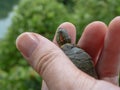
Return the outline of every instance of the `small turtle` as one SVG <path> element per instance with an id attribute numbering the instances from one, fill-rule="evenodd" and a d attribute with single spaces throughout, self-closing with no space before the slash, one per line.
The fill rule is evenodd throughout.
<path id="1" fill-rule="evenodd" d="M 97 73 L 96 73 L 92 59 L 88 53 L 87 53 L 82 49 L 76 45 L 75 44 L 71 44 L 71 39 L 66 30 L 62 28 L 58 28 L 56 37 L 57 43 L 58 43 L 60 47 L 63 51 L 75 65 L 81 70 L 86 73 L 95 78 L 98 78 Z"/>

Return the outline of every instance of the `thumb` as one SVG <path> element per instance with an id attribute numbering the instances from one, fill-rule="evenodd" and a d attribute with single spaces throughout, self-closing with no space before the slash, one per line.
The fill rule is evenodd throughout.
<path id="1" fill-rule="evenodd" d="M 71 86 L 73 87 L 73 86 L 77 80 L 80 72 L 66 56 L 63 53 L 56 45 L 47 39 L 37 34 L 33 33 L 23 33 L 17 38 L 16 43 L 17 47 L 25 58 L 27 59 L 30 64 L 40 75 L 45 81 L 49 89 L 50 88 L 53 90 L 59 90 L 61 88 L 62 90 Z M 81 72 L 83 75 L 84 73 Z M 76 80 L 73 79 L 77 78 L 76 79 Z"/>
<path id="2" fill-rule="evenodd" d="M 94 86 L 97 80 L 94 79 L 85 74 L 81 71 L 76 68 L 73 64 L 65 55 L 55 44 L 45 38 L 40 35 L 33 33 L 23 33 L 17 38 L 16 43 L 17 47 L 30 64 L 41 76 L 45 81 L 47 85 L 50 90 L 80 90 L 78 89 L 84 90 L 88 90 Z"/>

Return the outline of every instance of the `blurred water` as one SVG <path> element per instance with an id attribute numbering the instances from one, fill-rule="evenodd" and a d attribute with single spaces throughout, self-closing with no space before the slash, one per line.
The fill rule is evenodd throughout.
<path id="1" fill-rule="evenodd" d="M 8 15 L 8 17 L 3 19 L 0 19 L 0 38 L 3 38 L 4 37 L 6 32 L 7 32 L 9 25 L 10 27 L 11 21 L 13 14 L 11 11 Z"/>

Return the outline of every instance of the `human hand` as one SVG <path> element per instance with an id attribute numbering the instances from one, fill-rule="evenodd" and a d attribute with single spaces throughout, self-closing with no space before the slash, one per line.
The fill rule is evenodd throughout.
<path id="1" fill-rule="evenodd" d="M 78 45 L 82 48 L 87 52 L 88 52 L 93 59 L 100 80 L 97 80 L 89 76 L 80 70 L 75 67 L 75 66 L 66 56 L 57 46 L 56 37 L 54 37 L 53 43 L 47 39 L 40 35 L 33 33 L 24 33 L 20 35 L 17 39 L 16 43 L 17 47 L 33 68 L 38 72 L 45 82 L 43 84 L 42 90 L 91 90 L 107 90 L 105 89 L 114 90 L 120 90 L 120 88 L 115 85 L 118 85 L 119 70 L 120 62 L 119 64 L 120 44 L 120 27 L 119 25 L 120 21 L 120 17 L 116 17 L 116 18 L 112 20 L 108 27 L 103 23 L 101 22 L 94 22 L 88 25 L 85 29 L 78 43 Z M 66 29 L 71 37 L 72 41 L 72 43 L 75 43 L 75 39 L 76 33 L 75 28 L 72 24 L 68 23 L 64 23 L 59 26 L 59 27 L 64 28 Z"/>

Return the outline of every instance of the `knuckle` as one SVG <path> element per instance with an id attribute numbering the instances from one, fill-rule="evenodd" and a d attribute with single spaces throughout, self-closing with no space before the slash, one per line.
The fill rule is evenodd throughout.
<path id="1" fill-rule="evenodd" d="M 49 69 L 49 67 L 50 69 L 56 59 L 60 54 L 61 53 L 60 50 L 57 50 L 51 49 L 46 52 L 42 53 L 42 55 L 40 55 L 37 61 L 38 61 L 36 65 L 37 72 L 41 75 L 43 75 L 45 71 Z"/>

